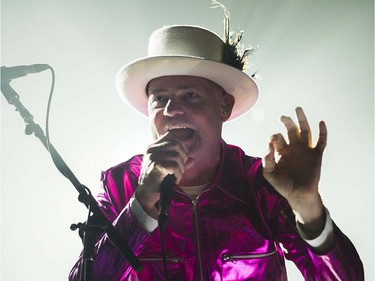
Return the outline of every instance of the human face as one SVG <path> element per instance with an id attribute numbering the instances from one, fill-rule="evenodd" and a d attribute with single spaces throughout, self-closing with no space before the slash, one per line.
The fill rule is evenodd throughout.
<path id="1" fill-rule="evenodd" d="M 223 89 L 215 83 L 204 78 L 192 76 L 164 76 L 151 80 L 148 86 L 148 109 L 152 132 L 155 140 L 168 133 L 185 145 L 189 152 L 189 157 L 194 157 L 206 155 L 220 148 L 221 142 L 221 132 L 223 122 L 229 118 L 234 101 L 232 96 L 225 93 Z"/>

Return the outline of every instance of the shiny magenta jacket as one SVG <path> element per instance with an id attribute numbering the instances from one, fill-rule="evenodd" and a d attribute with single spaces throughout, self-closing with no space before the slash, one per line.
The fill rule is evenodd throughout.
<path id="1" fill-rule="evenodd" d="M 315 254 L 299 235 L 295 227 L 295 219 L 288 203 L 270 185 L 262 176 L 261 160 L 247 156 L 237 147 L 223 143 L 223 155 L 220 168 L 215 178 L 206 190 L 198 196 L 197 200 L 193 201 L 176 186 L 173 193 L 168 222 L 164 235 L 169 279 L 175 281 L 209 281 L 230 280 L 283 281 L 287 279 L 284 257 L 293 261 L 307 280 L 351 280 L 364 280 L 363 266 L 355 248 L 346 236 L 334 224 L 335 247 L 323 255 Z M 97 245 L 94 266 L 94 280 L 106 281 L 125 280 L 155 281 L 164 279 L 159 233 L 157 228 L 153 233 L 148 233 L 140 228 L 132 216 L 127 203 L 136 189 L 142 160 L 142 156 L 136 156 L 128 161 L 112 168 L 102 174 L 102 192 L 98 198 L 99 203 L 105 213 L 127 240 L 134 253 L 138 256 L 145 269 L 140 273 L 135 273 L 104 235 Z M 69 275 L 69 280 L 79 280 L 79 260 Z"/>

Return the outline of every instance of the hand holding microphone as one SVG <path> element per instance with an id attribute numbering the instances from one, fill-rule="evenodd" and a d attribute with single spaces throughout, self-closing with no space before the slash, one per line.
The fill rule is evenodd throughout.
<path id="1" fill-rule="evenodd" d="M 185 146 L 168 133 L 166 134 L 149 146 L 146 153 L 143 157 L 141 173 L 137 190 L 136 191 L 136 197 L 145 212 L 158 221 L 160 230 L 164 230 L 168 216 L 168 212 L 171 202 L 171 196 L 173 192 L 173 187 L 175 183 L 180 181 L 185 170 L 185 166 L 188 158 L 188 153 Z M 159 210 L 155 205 L 157 206 L 159 203 Z"/>

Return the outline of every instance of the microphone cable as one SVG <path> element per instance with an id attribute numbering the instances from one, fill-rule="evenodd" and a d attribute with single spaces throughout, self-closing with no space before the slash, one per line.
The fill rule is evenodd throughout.
<path id="1" fill-rule="evenodd" d="M 165 250 L 164 237 L 164 233 L 166 226 L 168 218 L 169 213 L 169 209 L 171 202 L 171 197 L 176 178 L 173 174 L 170 174 L 165 177 L 160 186 L 160 191 L 159 210 L 158 225 L 160 237 L 161 251 L 162 256 L 164 273 L 166 281 L 169 281 L 167 266 L 167 262 Z"/>
<path id="2" fill-rule="evenodd" d="M 53 68 L 51 67 L 49 67 L 50 72 L 51 70 L 52 77 L 52 81 L 49 95 L 47 107 L 46 112 L 46 116 L 45 127 L 46 137 L 47 147 L 50 154 L 52 158 L 53 161 L 54 159 L 54 158 L 51 152 L 50 146 L 51 147 L 49 132 L 49 119 L 50 111 L 52 100 L 53 95 L 54 91 L 55 81 L 55 73 Z M 61 171 L 59 172 L 62 172 L 65 177 L 67 175 Z M 54 160 L 55 165 L 57 166 L 55 162 Z"/>
<path id="3" fill-rule="evenodd" d="M 161 250 L 163 265 L 164 274 L 165 278 L 166 281 L 169 281 L 169 277 L 167 267 L 167 263 L 165 251 L 164 239 L 163 235 L 164 236 L 163 232 L 159 231 L 160 237 Z"/>
<path id="4" fill-rule="evenodd" d="M 47 107 L 46 112 L 45 130 L 46 136 L 46 141 L 47 149 L 56 167 L 61 173 L 66 178 L 73 183 L 74 186 L 77 186 L 78 184 L 85 190 L 87 195 L 91 197 L 91 193 L 90 189 L 83 185 L 78 182 L 75 177 L 70 170 L 65 170 L 68 169 L 67 166 L 63 165 L 59 162 L 59 158 L 55 154 L 55 150 L 50 148 L 52 147 L 50 140 L 49 127 L 50 114 L 53 95 L 54 91 L 55 83 L 55 73 L 54 69 L 50 66 L 48 64 L 48 68 L 51 72 L 52 76 L 52 80 L 50 90 Z"/>

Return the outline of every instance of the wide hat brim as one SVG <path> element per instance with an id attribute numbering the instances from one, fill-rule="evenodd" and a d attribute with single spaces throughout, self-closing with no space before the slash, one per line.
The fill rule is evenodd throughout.
<path id="1" fill-rule="evenodd" d="M 235 103 L 229 120 L 232 120 L 242 115 L 251 109 L 255 104 L 259 95 L 258 87 L 255 81 L 245 73 L 233 67 L 220 62 L 195 57 L 179 56 L 156 56 L 154 57 L 148 57 L 134 61 L 123 67 L 118 73 L 116 79 L 116 85 L 118 93 L 127 104 L 141 114 L 148 116 L 148 99 L 146 91 L 146 86 L 152 79 L 164 76 L 184 75 L 202 77 L 210 80 L 221 86 L 227 93 L 233 95 L 235 99 Z"/>

